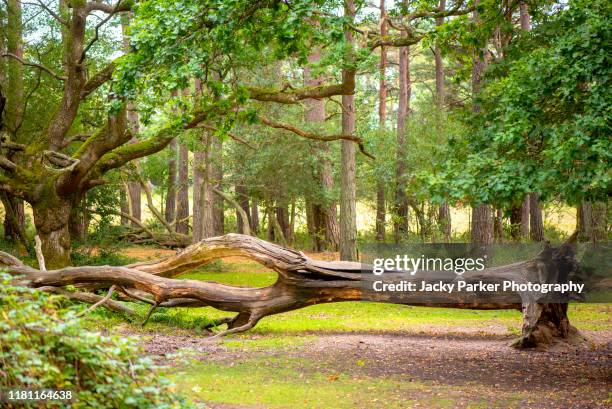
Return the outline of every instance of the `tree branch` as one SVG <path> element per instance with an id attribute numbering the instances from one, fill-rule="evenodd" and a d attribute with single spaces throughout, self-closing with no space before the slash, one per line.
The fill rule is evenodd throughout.
<path id="1" fill-rule="evenodd" d="M 346 75 L 341 84 L 315 86 L 311 87 L 293 88 L 287 86 L 280 90 L 272 90 L 263 88 L 251 87 L 248 88 L 250 99 L 259 101 L 283 103 L 284 104 L 294 104 L 306 99 L 317 99 L 329 97 L 336 95 L 353 95 L 355 88 L 355 80 L 354 75 Z"/>
<path id="2" fill-rule="evenodd" d="M 363 139 L 357 136 L 353 135 L 337 134 L 339 135 L 321 135 L 306 131 L 303 130 L 288 124 L 273 121 L 261 115 L 258 117 L 262 123 L 273 128 L 286 130 L 304 138 L 313 140 L 324 141 L 346 140 L 351 141 L 357 144 L 361 152 L 366 156 L 372 159 L 376 158 L 367 152 L 365 150 Z"/>
<path id="3" fill-rule="evenodd" d="M 116 66 L 116 60 L 110 63 L 88 80 L 85 84 L 81 92 L 81 99 L 84 99 L 106 82 L 111 79 L 113 73 Z"/>
<path id="4" fill-rule="evenodd" d="M 12 58 L 20 62 L 22 65 L 37 68 L 45 72 L 54 78 L 60 81 L 65 81 L 66 77 L 61 76 L 57 74 L 52 70 L 44 65 L 28 61 L 12 53 L 4 53 L 0 56 L 8 58 Z"/>

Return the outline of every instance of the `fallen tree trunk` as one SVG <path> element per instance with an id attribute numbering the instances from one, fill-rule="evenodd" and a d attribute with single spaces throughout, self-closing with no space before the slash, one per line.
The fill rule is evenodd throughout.
<path id="1" fill-rule="evenodd" d="M 253 327 L 263 317 L 322 303 L 345 301 L 371 301 L 413 305 L 473 309 L 515 309 L 523 311 L 524 323 L 521 336 L 514 344 L 518 348 L 541 346 L 561 340 L 572 341 L 578 333 L 567 320 L 567 303 L 544 303 L 531 296 L 516 292 L 496 292 L 486 295 L 477 292 L 429 294 L 426 298 L 416 292 L 393 293 L 373 291 L 373 283 L 381 278 L 372 273 L 372 267 L 354 262 L 327 262 L 314 260 L 301 253 L 247 235 L 229 234 L 224 236 L 206 239 L 190 246 L 177 254 L 157 261 L 133 264 L 124 267 L 96 266 L 71 267 L 50 271 L 40 271 L 27 266 L 12 256 L 0 252 L 0 261 L 12 275 L 24 275 L 23 283 L 33 287 L 56 288 L 72 285 L 114 286 L 121 293 L 137 301 L 145 301 L 152 305 L 149 314 L 158 306 L 171 307 L 196 307 L 211 306 L 220 310 L 238 313 L 232 318 L 225 319 L 229 328 L 215 336 L 245 331 Z M 509 265 L 464 273 L 461 279 L 469 283 L 483 282 L 493 284 L 508 280 L 519 282 L 548 282 L 565 277 L 576 266 L 570 244 L 555 249 L 547 248 L 534 259 Z M 224 285 L 215 282 L 174 279 L 178 275 L 215 260 L 232 256 L 245 256 L 279 273 L 275 285 L 259 288 L 249 288 Z M 385 282 L 437 283 L 449 281 L 448 277 L 429 271 L 420 271 L 413 275 L 388 270 L 385 274 Z"/>

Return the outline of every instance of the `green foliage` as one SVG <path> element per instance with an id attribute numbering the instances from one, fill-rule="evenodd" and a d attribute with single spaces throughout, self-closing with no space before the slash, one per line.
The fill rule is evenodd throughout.
<path id="1" fill-rule="evenodd" d="M 472 125 L 470 133 L 452 144 L 454 155 L 442 170 L 428 179 L 434 191 L 446 190 L 450 184 L 450 195 L 456 199 L 467 196 L 470 201 L 504 204 L 516 203 L 528 192 L 540 192 L 545 197 L 558 197 L 571 204 L 586 200 L 607 200 L 611 187 L 612 175 L 610 171 L 612 152 L 610 119 L 611 115 L 612 97 L 610 91 L 612 26 L 608 22 L 612 7 L 606 0 L 591 1 L 575 0 L 555 18 L 535 30 L 531 39 L 527 37 L 516 45 L 522 52 L 510 53 L 518 58 L 504 62 L 502 67 L 493 67 L 492 72 L 500 76 L 491 80 L 478 98 L 483 113 L 467 116 Z"/>
<path id="2" fill-rule="evenodd" d="M 74 408 L 182 408 L 191 407 L 186 401 L 172 392 L 173 386 L 167 379 L 159 374 L 159 370 L 150 359 L 138 356 L 139 351 L 134 339 L 112 335 L 104 335 L 86 330 L 75 314 L 74 308 L 64 308 L 64 297 L 51 296 L 40 291 L 11 285 L 10 276 L 1 273 L 0 298 L 0 383 L 2 388 L 40 388 L 72 390 L 76 393 L 76 399 L 67 406 Z"/>

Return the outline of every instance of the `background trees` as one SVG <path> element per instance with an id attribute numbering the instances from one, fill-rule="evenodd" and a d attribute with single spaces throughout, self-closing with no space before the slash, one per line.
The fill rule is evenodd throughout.
<path id="1" fill-rule="evenodd" d="M 385 240 L 391 230 L 395 242 L 411 240 L 436 241 L 471 237 L 475 243 L 545 238 L 543 210 L 552 204 L 579 207 L 577 223 L 584 239 L 603 240 L 609 232 L 607 215 L 610 180 L 608 25 L 609 6 L 606 2 L 498 1 L 408 1 L 374 5 L 360 1 L 192 1 L 22 3 L 11 0 L 1 6 L 0 79 L 3 99 L 0 193 L 5 211 L 4 234 L 24 250 L 31 246 L 30 216 L 50 267 L 69 264 L 71 243 L 95 228 L 88 225 L 122 215 L 126 226 L 120 233 L 134 241 L 179 245 L 231 231 L 250 231 L 278 242 L 320 250 L 339 250 L 343 259 L 357 259 L 359 240 Z M 473 207 L 469 229 L 460 229 L 450 213 Z"/>

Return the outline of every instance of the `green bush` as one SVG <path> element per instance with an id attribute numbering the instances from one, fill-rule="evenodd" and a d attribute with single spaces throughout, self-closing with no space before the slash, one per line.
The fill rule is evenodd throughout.
<path id="1" fill-rule="evenodd" d="M 186 401 L 172 392 L 173 385 L 159 373 L 159 368 L 148 358 L 142 357 L 134 339 L 103 334 L 87 330 L 76 314 L 74 307 L 64 308 L 66 298 L 47 294 L 37 290 L 11 285 L 9 275 L 0 272 L 0 364 L 0 388 L 65 389 L 72 390 L 76 397 L 72 402 L 50 403 L 46 407 L 97 408 L 182 408 L 193 407 Z M 39 402 L 31 405 L 35 407 L 41 407 Z"/>

